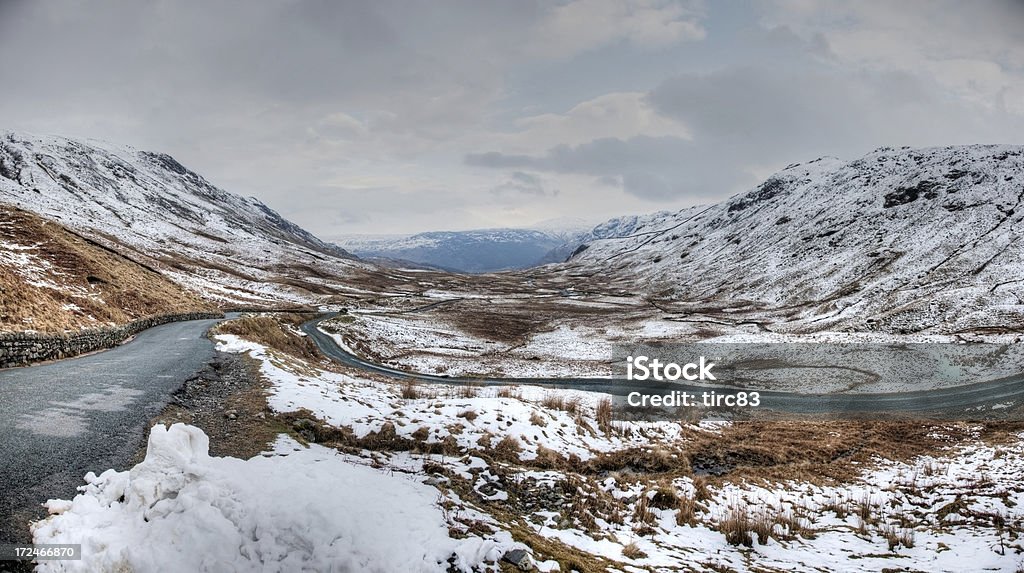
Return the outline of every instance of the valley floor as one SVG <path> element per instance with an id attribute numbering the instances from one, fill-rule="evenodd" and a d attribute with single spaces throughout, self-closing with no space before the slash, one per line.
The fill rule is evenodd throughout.
<path id="1" fill-rule="evenodd" d="M 132 469 L 87 476 L 85 489 L 72 501 L 50 501 L 51 518 L 34 526 L 35 542 L 86 542 L 86 561 L 41 563 L 41 571 L 137 570 L 232 570 L 499 571 L 519 566 L 546 571 L 873 571 L 886 569 L 1019 571 L 1024 561 L 1024 488 L 1019 479 L 1024 458 L 1024 426 L 893 422 L 613 422 L 606 395 L 529 387 L 487 387 L 399 384 L 326 361 L 296 327 L 302 317 L 246 318 L 223 325 L 215 336 L 220 351 L 245 356 L 259 373 L 259 384 L 234 390 L 213 413 L 196 407 L 186 397 L 157 420 L 191 422 L 152 430 L 145 459 Z M 236 457 L 209 457 L 211 448 Z"/>
<path id="2" fill-rule="evenodd" d="M 399 370 L 454 377 L 525 378 L 610 378 L 615 371 L 615 349 L 639 343 L 705 343 L 725 345 L 756 343 L 863 343 L 894 346 L 915 343 L 983 342 L 1002 344 L 1022 342 L 1020 334 L 979 331 L 953 334 L 929 331 L 908 335 L 866 331 L 836 331 L 817 329 L 802 321 L 779 321 L 778 310 L 738 303 L 662 301 L 609 285 L 582 291 L 579 281 L 560 281 L 549 276 L 523 280 L 534 289 L 527 293 L 507 275 L 460 280 L 439 275 L 436 283 L 429 273 L 409 275 L 410 290 L 348 300 L 338 306 L 342 314 L 322 324 L 323 329 L 333 334 L 338 344 L 373 361 Z M 873 371 L 852 384 L 846 379 L 830 380 L 818 373 L 797 377 L 790 371 L 787 378 L 754 385 L 751 389 L 821 393 L 840 392 L 873 393 L 931 389 L 962 384 L 965 377 L 979 382 L 987 378 L 967 375 L 946 378 L 915 375 L 926 370 L 905 356 L 899 360 L 881 361 L 871 367 L 895 369 Z M 991 378 L 1020 375 L 1021 358 L 1016 353 L 997 364 L 988 361 L 980 371 Z"/>

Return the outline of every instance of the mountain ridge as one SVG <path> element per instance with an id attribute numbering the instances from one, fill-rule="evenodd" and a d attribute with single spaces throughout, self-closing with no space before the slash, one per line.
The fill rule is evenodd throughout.
<path id="1" fill-rule="evenodd" d="M 257 199 L 243 197 L 220 189 L 167 154 L 138 150 L 130 146 L 52 136 L 39 136 L 8 131 L 0 135 L 0 201 L 38 213 L 144 264 L 161 270 L 176 282 L 221 304 L 240 305 L 306 304 L 316 302 L 331 289 L 327 277 L 341 277 L 370 268 L 339 247 L 323 241 L 288 220 Z"/>
<path id="2" fill-rule="evenodd" d="M 619 237 L 595 237 L 566 262 L 563 271 L 589 277 L 599 273 L 671 301 L 719 301 L 747 305 L 799 330 L 830 328 L 882 329 L 896 332 L 949 331 L 977 328 L 1016 328 L 1024 324 L 1024 278 L 1024 247 L 1018 240 L 1023 229 L 1024 147 L 1012 145 L 974 145 L 924 148 L 881 148 L 849 163 L 828 157 L 786 167 L 753 189 L 717 204 L 643 216 L 634 221 L 610 220 L 605 226 L 623 225 L 629 233 Z"/>

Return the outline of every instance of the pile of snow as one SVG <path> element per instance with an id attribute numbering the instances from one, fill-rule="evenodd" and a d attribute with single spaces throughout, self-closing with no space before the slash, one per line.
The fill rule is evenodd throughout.
<path id="1" fill-rule="evenodd" d="M 354 571 L 393 572 L 448 571 L 450 564 L 463 571 L 498 560 L 512 544 L 509 534 L 498 532 L 499 540 L 471 536 L 457 540 L 449 537 L 449 524 L 433 487 L 348 462 L 335 451 L 320 447 L 277 447 L 279 454 L 247 460 L 209 457 L 207 436 L 195 427 L 177 423 L 168 429 L 158 425 L 151 431 L 146 459 L 129 471 L 109 470 L 98 476 L 90 472 L 74 501 L 51 500 L 47 505 L 53 516 L 33 526 L 34 543 L 82 543 L 82 561 L 42 561 L 38 571 L 190 571 Z"/>

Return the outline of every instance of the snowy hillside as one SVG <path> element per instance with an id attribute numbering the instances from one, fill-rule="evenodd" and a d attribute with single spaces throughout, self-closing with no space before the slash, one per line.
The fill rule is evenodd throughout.
<path id="1" fill-rule="evenodd" d="M 673 305 L 685 300 L 727 313 L 759 313 L 783 330 L 877 330 L 897 333 L 924 332 L 1003 331 L 1024 325 L 1024 246 L 1019 240 L 1024 227 L 1024 163 L 1021 146 L 968 146 L 924 149 L 881 149 L 848 164 L 829 157 L 785 168 L 754 189 L 720 204 L 609 222 L 609 226 L 627 231 L 624 237 L 600 239 L 599 231 L 566 265 L 570 275 L 617 279 Z"/>
<path id="2" fill-rule="evenodd" d="M 454 231 L 426 232 L 413 235 L 351 236 L 338 238 L 335 242 L 360 257 L 371 259 L 389 259 L 410 262 L 453 271 L 477 273 L 526 268 L 549 261 L 544 258 L 552 250 L 582 231 L 578 223 L 576 227 L 555 227 L 540 229 L 485 229 L 465 231 Z"/>
<path id="3" fill-rule="evenodd" d="M 647 223 L 650 219 L 659 215 L 670 215 L 670 212 L 660 212 L 656 214 L 644 216 L 633 215 L 618 217 L 601 223 L 591 228 L 569 235 L 563 236 L 563 242 L 548 252 L 542 260 L 543 264 L 564 262 L 569 258 L 582 251 L 588 245 L 594 241 L 602 239 L 625 237 L 632 234 L 639 224 Z"/>
<path id="4" fill-rule="evenodd" d="M 358 265 L 344 250 L 322 241 L 284 218 L 254 198 L 245 198 L 217 188 L 169 156 L 98 142 L 34 136 L 7 132 L 0 139 L 0 201 L 42 214 L 144 263 L 156 267 L 177 282 L 217 301 L 244 304 L 291 302 L 311 303 L 326 292 L 327 277 L 341 277 Z"/>

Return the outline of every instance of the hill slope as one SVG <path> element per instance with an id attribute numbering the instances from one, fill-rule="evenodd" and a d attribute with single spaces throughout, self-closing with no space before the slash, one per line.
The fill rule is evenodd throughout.
<path id="1" fill-rule="evenodd" d="M 343 250 L 322 241 L 282 217 L 256 199 L 231 194 L 216 187 L 169 156 L 96 142 L 6 133 L 0 138 L 0 201 L 41 214 L 167 274 L 171 279 L 215 301 L 236 304 L 308 303 L 329 292 L 336 278 L 363 267 Z"/>
<path id="2" fill-rule="evenodd" d="M 155 272 L 70 232 L 53 222 L 21 210 L 0 205 L 0 331 L 58 331 L 125 323 L 145 316 L 214 310 L 212 306 Z"/>
<path id="3" fill-rule="evenodd" d="M 785 168 L 756 188 L 720 204 L 652 215 L 630 223 L 625 236 L 592 240 L 563 267 L 571 275 L 616 281 L 670 303 L 684 300 L 726 313 L 760 314 L 795 331 L 841 329 L 898 332 L 957 332 L 982 329 L 1013 330 L 1024 326 L 1024 244 L 1020 241 L 1024 225 L 1024 160 L 1019 146 L 969 146 L 921 149 L 881 149 L 848 164 L 829 157 Z"/>

